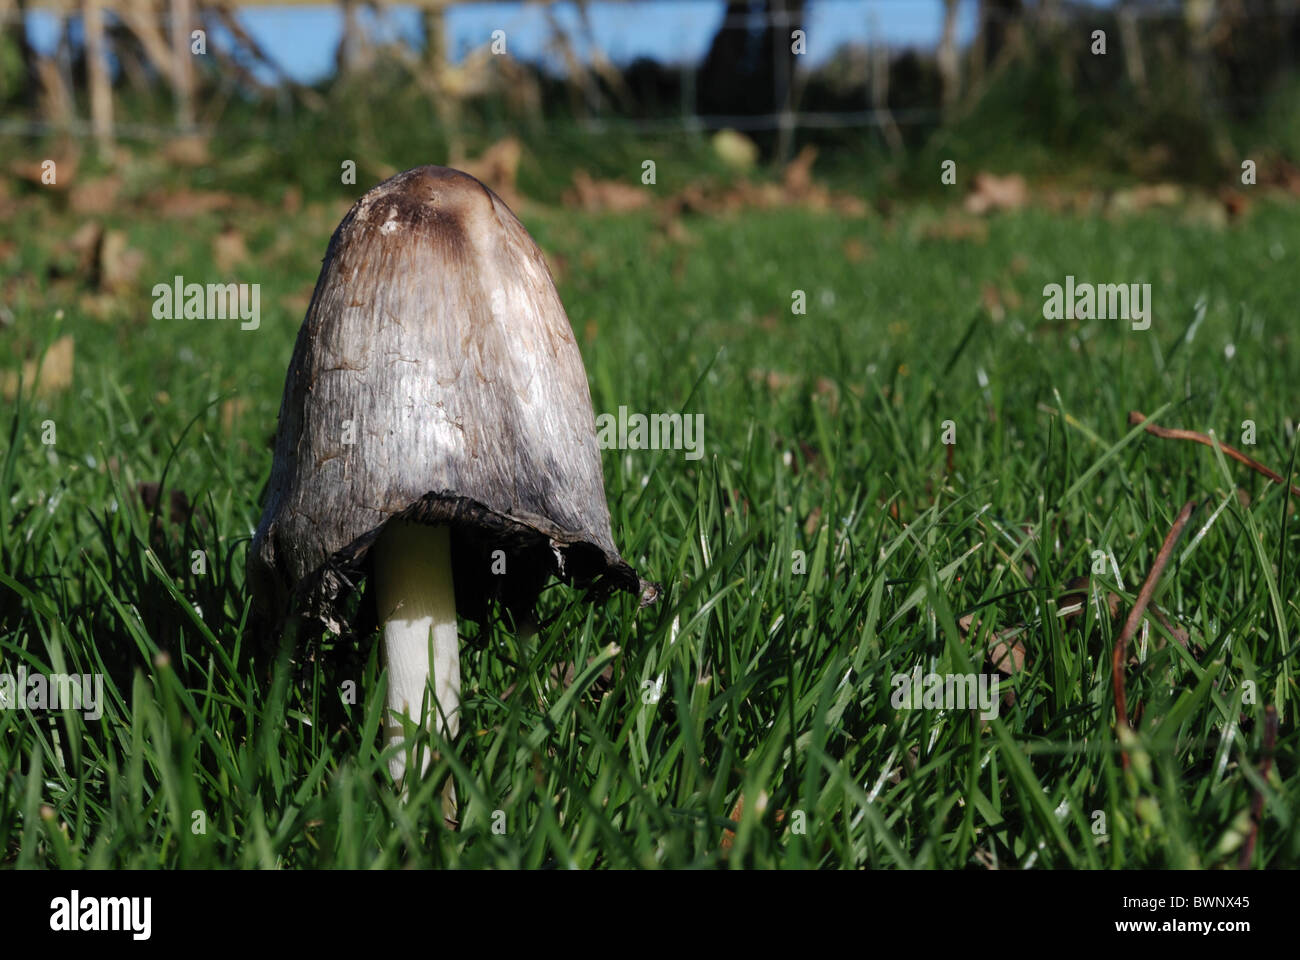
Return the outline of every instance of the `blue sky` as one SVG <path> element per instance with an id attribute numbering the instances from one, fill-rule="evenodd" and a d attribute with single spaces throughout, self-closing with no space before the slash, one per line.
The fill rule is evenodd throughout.
<path id="1" fill-rule="evenodd" d="M 618 64 L 644 55 L 667 63 L 698 62 L 706 52 L 726 8 L 723 0 L 640 0 L 634 3 L 597 3 L 589 5 L 595 42 Z M 943 0 L 810 0 L 806 15 L 809 67 L 824 61 L 842 44 L 879 40 L 893 47 L 935 47 L 941 31 Z M 295 81 L 314 82 L 333 70 L 334 53 L 343 31 L 343 17 L 338 5 L 245 8 L 237 14 L 247 30 Z M 555 62 L 545 52 L 550 32 L 542 9 L 517 3 L 485 3 L 450 8 L 446 15 L 448 54 L 456 62 L 467 52 L 488 41 L 494 29 L 505 30 L 510 54 L 525 60 Z M 370 26 L 381 37 L 409 37 L 417 44 L 422 41 L 418 10 L 398 4 L 388 9 L 384 19 Z M 43 10 L 28 14 L 28 32 L 38 49 L 51 50 L 56 38 L 56 20 Z M 963 0 L 959 21 L 959 41 L 965 43 L 975 33 L 977 0 Z M 585 49 L 576 8 L 568 3 L 556 6 L 556 18 Z M 226 38 L 216 33 L 211 42 L 224 43 Z M 1099 0 L 1098 5 L 1107 5 L 1113 0 Z"/>

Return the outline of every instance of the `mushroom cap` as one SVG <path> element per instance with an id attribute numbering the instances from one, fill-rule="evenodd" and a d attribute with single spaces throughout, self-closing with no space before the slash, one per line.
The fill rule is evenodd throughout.
<path id="1" fill-rule="evenodd" d="M 428 165 L 401 173 L 370 190 L 352 207 L 333 235 L 288 369 L 265 508 L 249 554 L 248 577 L 258 616 L 274 620 L 293 610 L 341 632 L 342 604 L 367 569 L 366 554 L 385 524 L 393 518 L 449 525 L 458 611 L 482 621 L 493 596 L 516 614 L 530 614 L 540 588 L 551 574 L 581 586 L 625 589 L 652 603 L 658 591 L 622 560 L 613 542 L 588 384 L 578 346 L 541 251 L 506 204 L 478 180 L 457 170 Z M 505 575 L 491 572 L 497 549 L 505 552 Z"/>

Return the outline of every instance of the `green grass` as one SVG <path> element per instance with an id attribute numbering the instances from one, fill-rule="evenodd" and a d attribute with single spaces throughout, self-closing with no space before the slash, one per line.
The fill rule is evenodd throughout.
<path id="1" fill-rule="evenodd" d="M 6 405 L 0 453 L 0 671 L 103 672 L 107 704 L 98 722 L 74 712 L 0 711 L 0 863 L 23 867 L 701 866 L 1043 868 L 1234 867 L 1254 792 L 1267 799 L 1254 865 L 1300 865 L 1300 783 L 1296 762 L 1296 532 L 1284 489 L 1205 448 L 1131 431 L 1131 408 L 1240 446 L 1242 420 L 1258 424 L 1253 457 L 1285 473 L 1294 453 L 1298 226 L 1293 209 L 1260 204 L 1242 225 L 1218 230 L 1167 211 L 1111 221 L 1029 211 L 990 220 L 987 238 L 942 239 L 947 211 L 922 208 L 858 222 L 789 211 L 686 220 L 690 243 L 670 239 L 651 217 L 602 218 L 545 209 L 523 215 L 552 262 L 587 365 L 596 410 L 703 413 L 706 457 L 688 462 L 676 451 L 606 451 L 604 463 L 616 543 L 666 589 L 659 605 L 638 612 L 630 597 L 589 608 L 564 586 L 543 593 L 543 631 L 525 643 L 499 626 L 482 635 L 465 625 L 463 732 L 403 804 L 388 781 L 379 733 L 383 682 L 373 637 L 337 639 L 318 662 L 260 662 L 245 640 L 244 557 L 260 508 L 285 365 L 337 211 L 310 204 L 296 216 L 253 208 L 176 222 L 129 210 L 108 217 L 147 258 L 136 284 L 98 310 L 58 248 L 78 221 L 27 204 L 10 225 L 17 248 L 0 268 L 15 326 L 2 335 L 14 352 L 37 350 L 65 333 L 77 338 L 73 387 Z M 1151 633 L 1127 679 L 1129 703 L 1142 706 L 1127 772 L 1112 727 L 1109 654 L 1128 608 L 1181 504 L 1204 502 L 1163 578 L 1156 602 L 1189 630 L 1194 652 Z M 988 634 L 1022 623 L 1026 668 L 1002 686 L 1016 695 L 987 726 L 968 711 L 906 710 L 890 706 L 895 673 L 985 671 Z M 200 282 L 228 279 L 262 283 L 262 326 L 151 319 L 149 289 L 178 273 Z M 1132 332 L 1124 321 L 1044 322 L 1042 288 L 1069 275 L 1096 282 L 1151 282 L 1156 306 L 1150 331 Z M 1112 551 L 1119 568 L 1097 579 L 1122 596 L 1120 619 L 1040 617 L 1097 549 Z M 233 221 L 254 255 L 227 277 L 211 265 L 210 238 Z M 178 520 L 142 505 L 137 486 L 154 481 L 186 495 Z M 1271 703 L 1284 715 L 1272 775 L 1261 782 L 1263 711 Z M 436 797 L 450 775 L 462 800 L 460 829 L 445 829 Z M 942 421 L 955 420 L 954 473 L 945 479 Z M 793 290 L 807 292 L 808 314 L 791 315 Z M 957 621 L 972 610 L 984 619 L 969 637 Z M 54 421 L 57 443 L 42 444 L 43 423 Z"/>

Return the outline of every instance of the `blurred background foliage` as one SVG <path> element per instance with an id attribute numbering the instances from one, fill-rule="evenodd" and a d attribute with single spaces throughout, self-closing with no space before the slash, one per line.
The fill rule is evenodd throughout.
<path id="1" fill-rule="evenodd" d="M 423 37 L 379 37 L 364 29 L 357 2 L 344 4 L 345 28 L 332 71 L 309 85 L 292 80 L 224 4 L 156 6 L 122 1 L 131 16 L 103 13 L 107 107 L 97 107 L 87 10 L 60 10 L 57 49 L 43 53 L 32 47 L 20 3 L 0 35 L 0 141 L 9 157 L 68 153 L 92 142 L 100 148 L 84 161 L 113 168 L 119 143 L 138 153 L 181 135 L 219 144 L 220 164 L 200 153 L 203 185 L 276 199 L 291 185 L 310 198 L 335 195 L 341 157 L 355 160 L 367 180 L 422 162 L 467 163 L 507 136 L 517 143 L 517 187 L 526 197 L 559 203 L 576 170 L 636 184 L 644 157 L 674 157 L 659 166 L 670 189 L 691 178 L 740 172 L 776 176 L 804 146 L 818 149 L 818 174 L 864 195 L 922 194 L 941 190 L 935 167 L 944 159 L 975 160 L 984 168 L 1100 185 L 1136 179 L 1217 186 L 1238 178 L 1243 158 L 1256 159 L 1262 180 L 1290 186 L 1299 180 L 1300 6 L 1292 0 L 1080 3 L 1057 0 L 936 0 L 933 44 L 890 46 L 847 40 L 808 68 L 786 36 L 804 29 L 814 2 L 771 0 L 728 3 L 706 54 L 696 62 L 659 62 L 643 56 L 618 65 L 553 19 L 549 61 L 492 55 L 490 39 L 453 62 L 442 41 L 444 4 L 434 1 L 420 13 Z M 207 55 L 186 57 L 187 70 L 175 71 L 167 55 L 179 17 L 212 38 Z M 730 126 L 739 129 L 753 155 L 719 150 L 709 137 Z M 857 0 L 844 4 L 870 21 L 891 16 L 894 4 Z M 964 16 L 974 24 L 963 44 L 958 26 Z M 586 15 L 590 4 L 559 4 Z"/>

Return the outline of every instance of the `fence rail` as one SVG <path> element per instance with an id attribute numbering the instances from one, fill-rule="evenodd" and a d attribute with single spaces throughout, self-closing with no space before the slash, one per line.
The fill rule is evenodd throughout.
<path id="1" fill-rule="evenodd" d="M 432 48 L 420 51 L 391 46 L 424 90 L 440 120 L 447 120 L 466 93 L 463 81 L 476 52 L 454 67 L 448 63 L 443 18 L 447 10 L 502 0 L 403 0 L 396 2 L 297 0 L 21 0 L 0 0 L 0 27 L 38 10 L 57 17 L 64 26 L 60 52 L 54 57 L 37 55 L 31 71 L 46 109 L 25 119 L 0 119 L 0 133 L 38 136 L 54 132 L 93 138 L 104 148 L 116 138 L 151 140 L 209 130 L 212 124 L 196 120 L 196 72 L 190 50 L 191 30 L 216 25 L 236 48 L 232 51 L 211 47 L 230 83 L 246 84 L 285 103 L 320 103 L 315 93 L 295 84 L 239 23 L 236 12 L 245 8 L 341 6 L 344 13 L 344 46 L 367 40 L 355 13 L 364 6 L 382 11 L 397 7 L 419 9 Z M 952 107 L 960 90 L 978 86 L 975 50 L 959 51 L 955 29 L 960 16 L 975 14 L 978 44 L 985 29 L 1012 17 L 989 0 L 935 0 L 943 18 L 936 22 L 933 49 L 943 89 L 939 103 L 902 110 L 889 108 L 890 52 L 879 42 L 867 42 L 856 64 L 862 103 L 833 112 L 799 109 L 800 92 L 809 74 L 800 57 L 775 56 L 770 110 L 736 115 L 700 109 L 696 96 L 700 63 L 682 65 L 681 113 L 674 117 L 643 118 L 601 115 L 599 85 L 618 88 L 623 77 L 597 45 L 588 20 L 589 0 L 519 0 L 518 7 L 548 9 L 547 26 L 579 103 L 591 108 L 578 121 L 589 129 L 630 128 L 647 132 L 704 130 L 728 127 L 744 131 L 779 131 L 778 155 L 788 156 L 797 129 L 876 128 L 891 146 L 899 145 L 899 126 L 940 122 Z M 1273 0 L 1268 4 L 1118 0 L 1112 6 L 1091 8 L 1097 15 L 1117 18 L 1116 52 L 1137 87 L 1146 83 L 1140 23 L 1181 17 L 1193 31 L 1209 32 L 1224 9 L 1252 18 L 1296 16 L 1300 0 Z M 122 32 L 129 34 L 138 53 L 171 90 L 176 108 L 175 127 L 116 122 L 108 53 Z M 882 11 L 914 0 L 772 0 L 760 11 L 719 17 L 715 28 L 775 26 L 774 45 L 788 45 L 784 30 L 803 26 L 811 9 L 828 5 L 860 7 L 867 21 Z M 1041 0 L 1015 17 L 1020 21 L 1059 26 L 1066 22 L 1086 25 L 1090 11 L 1059 0 Z M 76 115 L 72 58 L 66 25 L 76 18 L 82 26 L 90 120 Z M 581 12 L 580 44 L 549 11 L 560 5 Z M 264 66 L 278 80 L 275 85 L 260 84 L 246 64 Z M 600 0 L 627 6 L 656 7 L 658 0 Z M 475 69 L 488 71 L 490 62 L 511 59 L 479 56 Z M 674 0 L 719 5 L 724 0 Z"/>

